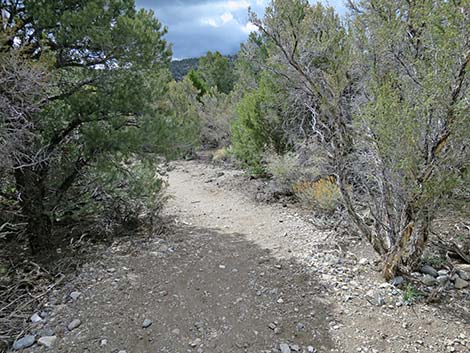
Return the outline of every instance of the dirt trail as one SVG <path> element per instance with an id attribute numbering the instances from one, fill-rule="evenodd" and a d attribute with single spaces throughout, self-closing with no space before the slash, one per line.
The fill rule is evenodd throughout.
<path id="1" fill-rule="evenodd" d="M 195 352 L 220 353 L 243 352 L 259 353 L 281 352 L 468 352 L 468 319 L 426 305 L 411 307 L 399 305 L 400 291 L 382 282 L 371 266 L 373 255 L 354 251 L 365 247 L 352 240 L 348 249 L 338 248 L 325 231 L 318 230 L 305 218 L 297 214 L 295 208 L 256 203 L 244 189 L 249 181 L 236 171 L 227 171 L 199 162 L 177 162 L 169 175 L 169 194 L 173 195 L 164 211 L 174 224 L 167 235 L 118 242 L 105 251 L 100 261 L 86 265 L 71 290 L 80 290 L 83 294 L 75 301 L 61 294 L 50 308 L 47 327 L 55 331 L 59 339 L 51 351 L 77 353 L 83 352 L 172 353 Z M 77 317 L 83 324 L 71 331 L 65 329 L 68 323 Z M 153 321 L 150 327 L 142 328 L 145 318 Z M 364 256 L 371 260 L 358 265 L 358 259 Z M 386 304 L 374 302 L 380 294 Z M 31 351 L 40 351 L 44 349 L 36 345 Z"/>

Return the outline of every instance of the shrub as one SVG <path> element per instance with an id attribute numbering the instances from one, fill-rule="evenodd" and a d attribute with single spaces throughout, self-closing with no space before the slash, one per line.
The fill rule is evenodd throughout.
<path id="1" fill-rule="evenodd" d="M 245 94 L 236 107 L 236 118 L 232 125 L 232 136 L 233 150 L 234 154 L 251 173 L 255 174 L 265 174 L 265 169 L 263 162 L 264 152 L 269 149 L 273 149 L 279 153 L 285 150 L 286 144 L 283 137 L 282 128 L 282 121 L 277 108 L 278 97 L 277 96 L 277 86 L 265 75 L 260 81 L 258 89 Z"/>
<path id="2" fill-rule="evenodd" d="M 266 170 L 271 176 L 277 186 L 287 193 L 292 193 L 293 186 L 298 180 L 302 179 L 303 171 L 303 166 L 300 165 L 298 154 L 292 152 L 288 152 L 285 154 L 281 155 L 273 153 L 267 153 L 264 158 L 266 165 Z"/>
<path id="3" fill-rule="evenodd" d="M 334 211 L 340 203 L 341 199 L 341 193 L 333 177 L 329 177 L 327 178 L 323 178 L 316 181 L 301 181 L 294 184 L 293 191 L 298 199 L 309 207 L 319 209 L 325 211 Z"/>
<path id="4" fill-rule="evenodd" d="M 227 161 L 230 157 L 230 152 L 228 148 L 224 147 L 217 149 L 213 154 L 212 159 L 214 162 Z"/>

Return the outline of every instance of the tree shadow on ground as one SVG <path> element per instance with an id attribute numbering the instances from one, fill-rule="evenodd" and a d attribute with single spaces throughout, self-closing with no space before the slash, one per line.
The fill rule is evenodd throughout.
<path id="1" fill-rule="evenodd" d="M 277 351 L 282 343 L 290 344 L 292 348 L 307 352 L 310 345 L 318 352 L 328 352 L 335 346 L 329 334 L 330 309 L 324 297 L 328 292 L 306 268 L 294 259 L 278 259 L 267 249 L 262 248 L 241 234 L 234 233 L 228 234 L 220 230 L 178 225 L 159 238 L 149 237 L 141 250 L 136 250 L 132 245 L 122 246 L 118 252 L 107 257 L 106 266 L 116 268 L 115 272 L 109 273 L 109 281 L 103 280 L 84 296 L 93 296 L 93 301 L 79 302 L 69 309 L 67 320 L 73 317 L 84 317 L 79 339 L 70 338 L 59 343 L 54 351 L 104 352 L 112 349 L 133 352 L 171 352 L 202 351 L 207 353 L 254 352 Z M 102 333 L 109 343 L 106 349 L 100 346 L 101 337 L 96 336 L 95 327 L 102 327 L 106 323 Z M 142 329 L 142 321 L 145 317 L 153 320 L 154 324 L 146 329 Z"/>

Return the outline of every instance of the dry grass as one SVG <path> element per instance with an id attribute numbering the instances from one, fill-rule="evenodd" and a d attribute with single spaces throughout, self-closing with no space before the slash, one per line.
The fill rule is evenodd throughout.
<path id="1" fill-rule="evenodd" d="M 326 178 L 322 178 L 316 181 L 310 181 L 306 180 L 297 182 L 293 185 L 293 191 L 297 198 L 308 207 L 325 211 L 334 211 L 340 203 L 341 198 L 341 194 L 338 186 L 337 186 L 333 177 Z"/>

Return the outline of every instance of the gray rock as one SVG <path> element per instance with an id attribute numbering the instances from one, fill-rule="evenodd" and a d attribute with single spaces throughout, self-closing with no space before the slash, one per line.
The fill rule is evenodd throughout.
<path id="1" fill-rule="evenodd" d="M 400 276 L 396 276 L 398 277 L 394 277 L 391 281 L 391 284 L 395 286 L 397 286 L 401 285 L 404 281 L 404 277 Z"/>
<path id="2" fill-rule="evenodd" d="M 121 350 L 117 353 L 128 353 L 124 350 Z"/>
<path id="3" fill-rule="evenodd" d="M 46 327 L 37 332 L 38 335 L 42 337 L 43 336 L 54 336 L 55 334 L 54 330 L 50 328 Z"/>
<path id="4" fill-rule="evenodd" d="M 443 285 L 448 282 L 450 278 L 448 277 L 450 276 L 444 275 L 439 275 L 436 279 L 439 284 Z"/>
<path id="5" fill-rule="evenodd" d="M 385 298 L 381 296 L 377 296 L 376 301 L 378 306 L 382 306 L 386 304 Z"/>
<path id="6" fill-rule="evenodd" d="M 153 321 L 149 319 L 145 319 L 143 322 L 142 326 L 143 328 L 147 328 L 151 326 L 153 322 L 151 322 Z"/>
<path id="7" fill-rule="evenodd" d="M 307 350 L 309 353 L 314 353 L 315 352 L 315 348 L 313 346 L 309 346 L 308 345 Z"/>
<path id="8" fill-rule="evenodd" d="M 190 346 L 194 348 L 198 346 L 202 343 L 202 340 L 200 338 L 196 338 L 196 339 L 191 342 L 190 341 Z"/>
<path id="9" fill-rule="evenodd" d="M 461 279 L 465 280 L 466 281 L 470 281 L 470 272 L 465 271 L 460 269 L 459 270 L 458 268 L 457 273 Z"/>
<path id="10" fill-rule="evenodd" d="M 282 343 L 282 345 L 281 343 L 279 347 L 281 352 L 282 353 L 291 353 L 291 350 L 288 344 L 284 343 Z"/>
<path id="11" fill-rule="evenodd" d="M 35 336 L 31 335 L 27 335 L 14 342 L 13 347 L 14 350 L 21 350 L 32 346 L 35 342 Z"/>
<path id="12" fill-rule="evenodd" d="M 293 351 L 298 352 L 300 351 L 300 349 L 299 345 L 293 344 L 295 345 L 291 345 L 291 347 L 290 347 Z"/>
<path id="13" fill-rule="evenodd" d="M 45 337 L 41 337 L 38 341 L 38 344 L 44 346 L 48 348 L 51 348 L 55 343 L 57 339 L 57 336 L 43 336 Z"/>
<path id="14" fill-rule="evenodd" d="M 427 274 L 433 277 L 437 277 L 438 276 L 438 272 L 432 267 L 428 265 L 424 265 L 423 267 L 422 265 L 421 271 L 422 273 Z"/>
<path id="15" fill-rule="evenodd" d="M 425 274 L 422 279 L 423 283 L 426 285 L 430 286 L 436 284 L 437 281 L 436 280 L 433 276 L 429 274 Z"/>
<path id="16" fill-rule="evenodd" d="M 438 275 L 441 276 L 448 275 L 449 272 L 446 270 L 444 269 L 440 269 L 442 270 L 438 270 Z"/>
<path id="17" fill-rule="evenodd" d="M 455 281 L 454 285 L 456 289 L 462 289 L 468 287 L 470 284 L 469 282 L 464 280 L 459 277 L 455 279 Z"/>
<path id="18" fill-rule="evenodd" d="M 40 316 L 36 313 L 32 315 L 30 319 L 32 321 L 30 322 L 37 323 L 43 321 L 42 317 Z"/>
<path id="19" fill-rule="evenodd" d="M 359 265 L 365 265 L 369 263 L 369 260 L 366 258 L 361 258 L 358 262 Z"/>
<path id="20" fill-rule="evenodd" d="M 100 346 L 103 347 L 107 345 L 108 343 L 107 339 L 102 339 L 100 342 Z"/>
<path id="21" fill-rule="evenodd" d="M 69 294 L 69 295 L 72 300 L 75 301 L 80 297 L 82 293 L 78 291 L 74 291 Z"/>
<path id="22" fill-rule="evenodd" d="M 81 321 L 78 319 L 74 319 L 73 321 L 68 324 L 67 328 L 70 332 L 71 331 L 75 329 L 81 325 Z"/>

